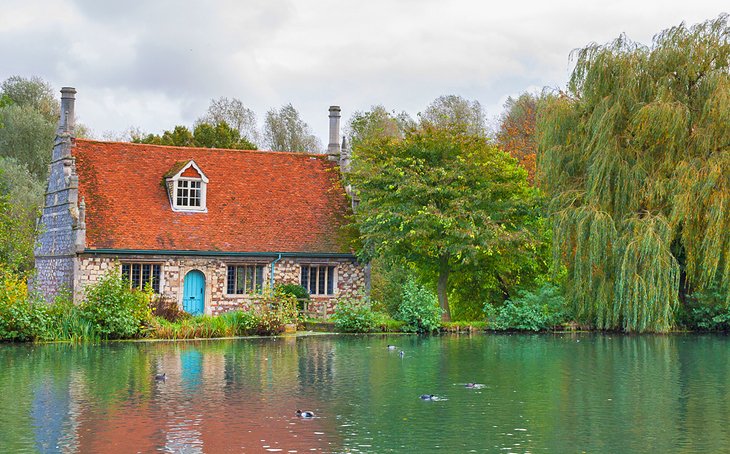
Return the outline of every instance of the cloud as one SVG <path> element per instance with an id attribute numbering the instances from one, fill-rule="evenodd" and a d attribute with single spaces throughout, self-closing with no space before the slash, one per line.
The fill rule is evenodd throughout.
<path id="1" fill-rule="evenodd" d="M 15 74 L 26 76 L 38 75 L 56 86 L 73 85 L 79 90 L 77 114 L 95 131 L 122 131 L 133 125 L 154 133 L 178 124 L 190 124 L 205 111 L 211 98 L 223 96 L 238 97 L 262 119 L 268 109 L 292 102 L 320 138 L 327 138 L 327 106 L 340 103 L 344 117 L 378 103 L 414 115 L 439 95 L 456 94 L 480 101 L 495 116 L 506 98 L 532 87 L 565 85 L 571 66 L 568 58 L 570 51 L 592 42 L 608 42 L 624 31 L 632 39 L 648 44 L 655 33 L 684 21 L 693 23 L 716 17 L 723 10 L 720 2 L 617 1 L 596 3 L 573 0 L 490 2 L 464 0 L 446 1 L 427 0 L 348 2 L 329 0 L 302 2 L 291 0 L 247 1 L 152 1 L 100 2 L 93 0 L 31 1 L 9 0 L 0 19 L 0 53 L 3 57 L 0 80 Z"/>

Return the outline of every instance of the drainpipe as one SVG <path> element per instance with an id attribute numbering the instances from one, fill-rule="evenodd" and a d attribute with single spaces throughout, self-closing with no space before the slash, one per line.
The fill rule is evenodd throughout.
<path id="1" fill-rule="evenodd" d="M 274 276 L 275 272 L 275 264 L 281 260 L 282 259 L 282 255 L 283 254 L 279 253 L 278 258 L 274 260 L 271 264 L 271 268 L 270 285 L 271 290 L 273 293 L 275 282 Z"/>

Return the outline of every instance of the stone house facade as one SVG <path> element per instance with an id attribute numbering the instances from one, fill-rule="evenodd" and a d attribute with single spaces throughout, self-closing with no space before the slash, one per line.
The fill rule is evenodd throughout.
<path id="1" fill-rule="evenodd" d="M 63 289 L 71 290 L 76 300 L 83 297 L 83 288 L 107 273 L 120 273 L 136 288 L 151 285 L 154 291 L 172 300 L 189 313 L 216 315 L 233 309 L 249 309 L 262 292 L 279 284 L 300 284 L 311 294 L 310 314 L 323 317 L 331 314 L 338 299 L 363 295 L 368 291 L 367 266 L 358 262 L 349 247 L 351 239 L 345 227 L 353 205 L 340 178 L 348 163 L 339 143 L 339 107 L 330 107 L 330 142 L 327 155 L 282 152 L 174 147 L 76 139 L 73 133 L 75 89 L 62 88 L 62 115 L 52 154 L 52 160 L 36 255 L 35 287 L 49 301 Z"/>

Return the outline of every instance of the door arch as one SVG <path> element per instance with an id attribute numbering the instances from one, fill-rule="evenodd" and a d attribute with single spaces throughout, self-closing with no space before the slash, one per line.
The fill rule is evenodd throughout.
<path id="1" fill-rule="evenodd" d="M 193 270 L 186 274 L 184 281 L 183 304 L 183 310 L 193 315 L 200 315 L 204 313 L 205 304 L 204 300 L 205 296 L 205 277 L 201 271 Z"/>

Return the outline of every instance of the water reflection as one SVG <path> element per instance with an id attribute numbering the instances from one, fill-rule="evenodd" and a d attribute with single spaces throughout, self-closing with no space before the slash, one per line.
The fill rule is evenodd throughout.
<path id="1" fill-rule="evenodd" d="M 469 452 L 578 452 L 689 452 L 730 450 L 730 438 L 726 426 L 730 411 L 730 364 L 727 336 L 641 336 L 499 335 L 450 337 L 380 336 L 325 336 L 190 342 L 118 343 L 99 346 L 42 345 L 0 345 L 0 447 L 7 452 L 391 452 Z M 309 421 L 295 417 L 295 409 L 313 410 L 317 416 Z M 418 396 L 431 393 L 443 398 L 426 402 Z M 387 349 L 387 344 L 395 344 L 407 354 Z M 167 373 L 166 381 L 154 380 L 157 373 Z M 466 388 L 464 383 L 479 383 L 482 387 Z"/>

